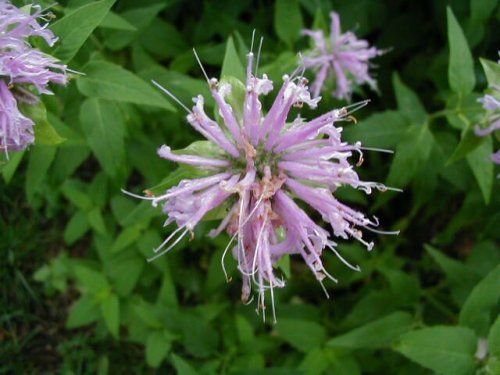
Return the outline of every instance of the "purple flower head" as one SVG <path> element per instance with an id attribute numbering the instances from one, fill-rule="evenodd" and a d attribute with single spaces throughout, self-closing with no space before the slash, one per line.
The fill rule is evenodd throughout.
<path id="1" fill-rule="evenodd" d="M 67 66 L 59 63 L 57 59 L 31 46 L 28 37 L 42 37 L 50 47 L 58 40 L 47 27 L 47 23 L 40 25 L 37 19 L 43 19 L 43 15 L 39 6 L 26 7 L 21 9 L 4 0 L 0 0 L 0 105 L 0 116 L 2 120 L 0 127 L 0 150 L 22 150 L 34 142 L 33 129 L 34 123 L 19 112 L 17 101 L 33 104 L 38 102 L 37 94 L 53 94 L 48 87 L 48 83 L 65 84 L 67 80 L 66 74 Z M 34 13 L 30 14 L 29 9 L 34 9 Z"/>
<path id="2" fill-rule="evenodd" d="M 376 80 L 371 77 L 369 73 L 369 60 L 383 53 L 382 51 L 374 47 L 370 47 L 368 41 L 357 38 L 353 32 L 341 33 L 340 20 L 339 15 L 335 12 L 331 12 L 331 27 L 329 39 L 327 38 L 322 30 L 303 30 L 303 34 L 312 38 L 314 43 L 314 49 L 303 56 L 303 62 L 306 69 L 310 68 L 316 70 L 316 78 L 312 86 L 313 97 L 317 97 L 320 93 L 329 75 L 335 79 L 336 88 L 332 95 L 339 99 L 350 99 L 353 89 L 353 84 L 360 85 L 367 83 L 372 89 L 376 90 L 377 86 Z"/>
<path id="3" fill-rule="evenodd" d="M 283 82 L 269 111 L 263 112 L 260 97 L 273 91 L 273 83 L 265 74 L 260 78 L 253 72 L 254 54 L 249 52 L 245 85 L 233 78 L 225 80 L 207 79 L 221 118 L 218 123 L 204 112 L 204 100 L 202 96 L 194 97 L 194 105 L 186 120 L 209 141 L 204 141 L 206 154 L 190 152 L 190 148 L 177 152 L 164 145 L 157 151 L 161 158 L 198 168 L 204 177 L 184 180 L 161 195 L 140 198 L 151 200 L 154 206 L 161 204 L 167 219 L 165 225 L 176 222 L 177 228 L 155 251 L 154 259 L 169 251 L 194 229 L 207 213 L 225 204 L 229 207 L 219 226 L 211 231 L 210 236 L 216 236 L 225 230 L 231 238 L 224 252 L 222 264 L 229 249 L 237 262 L 243 279 L 242 302 L 250 302 L 252 288 L 256 289 L 259 309 L 265 309 L 265 291 L 270 292 L 274 317 L 274 289 L 285 286 L 283 278 L 277 275 L 276 264 L 285 254 L 299 254 L 320 283 L 326 278 L 336 281 L 324 268 L 321 258 L 324 249 L 329 249 L 343 262 L 356 271 L 360 268 L 350 265 L 340 254 L 332 237 L 355 238 L 371 250 L 374 244 L 365 240 L 361 229 L 376 231 L 377 219 L 371 219 L 337 200 L 333 193 L 339 186 L 348 185 L 370 194 L 373 188 L 385 191 L 383 184 L 361 181 L 349 160 L 355 154 L 362 156 L 361 143 L 349 144 L 341 140 L 342 129 L 334 123 L 352 119 L 351 112 L 365 105 L 367 101 L 331 111 L 308 121 L 299 116 L 290 120 L 290 112 L 293 107 L 300 108 L 305 104 L 314 109 L 321 98 L 311 99 L 305 78 L 295 74 L 283 76 Z M 301 201 L 320 214 L 324 221 L 330 224 L 331 230 L 325 229 L 313 221 L 297 201 Z M 235 103 L 235 98 L 244 98 L 242 103 Z"/>
<path id="4" fill-rule="evenodd" d="M 475 131 L 476 135 L 483 137 L 491 134 L 500 129 L 500 87 L 495 85 L 491 87 L 493 93 L 484 95 L 482 98 L 478 99 L 479 102 L 483 104 L 483 107 L 486 111 L 486 122 L 489 124 L 484 128 L 476 125 Z M 491 155 L 492 161 L 500 165 L 500 151 L 499 151 Z"/>

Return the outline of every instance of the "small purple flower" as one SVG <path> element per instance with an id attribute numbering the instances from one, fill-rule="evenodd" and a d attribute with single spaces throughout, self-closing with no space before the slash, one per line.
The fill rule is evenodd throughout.
<path id="1" fill-rule="evenodd" d="M 316 70 L 316 78 L 312 86 L 313 97 L 317 97 L 320 93 L 328 77 L 331 76 L 335 79 L 336 88 L 332 95 L 339 99 L 350 99 L 353 89 L 353 84 L 360 85 L 367 83 L 372 89 L 377 90 L 377 85 L 376 80 L 371 77 L 369 73 L 369 60 L 383 53 L 384 52 L 374 47 L 370 47 L 368 41 L 357 38 L 353 32 L 341 33 L 340 20 L 339 15 L 335 12 L 331 12 L 331 27 L 329 39 L 324 35 L 323 30 L 303 30 L 303 34 L 312 38 L 315 45 L 313 50 L 303 56 L 303 62 L 306 69 L 310 68 Z"/>
<path id="2" fill-rule="evenodd" d="M 20 113 L 17 104 L 18 100 L 29 104 L 36 104 L 39 100 L 37 95 L 44 94 L 53 94 L 48 87 L 48 83 L 65 84 L 67 79 L 66 74 L 67 66 L 59 63 L 57 59 L 34 48 L 30 44 L 28 38 L 33 37 L 42 37 L 50 47 L 58 40 L 47 27 L 47 23 L 40 25 L 36 19 L 43 19 L 43 15 L 39 6 L 33 6 L 20 9 L 14 6 L 8 1 L 0 0 L 0 138 L 0 150 L 7 152 L 13 150 L 22 150 L 34 142 L 33 121 Z M 35 10 L 34 14 L 28 13 L 31 8 Z"/>
<path id="3" fill-rule="evenodd" d="M 365 105 L 367 101 L 331 111 L 308 121 L 299 116 L 289 122 L 290 109 L 302 107 L 304 103 L 315 109 L 320 98 L 311 99 L 305 77 L 284 75 L 282 85 L 269 111 L 264 115 L 259 97 L 268 94 L 273 88 L 273 82 L 264 74 L 261 79 L 253 74 L 253 53 L 249 53 L 245 86 L 232 80 L 207 79 L 221 118 L 221 125 L 206 115 L 203 96 L 194 97 L 194 106 L 187 116 L 187 121 L 206 138 L 214 151 L 204 155 L 174 152 L 164 144 L 157 153 L 165 159 L 199 168 L 206 177 L 184 180 L 160 196 L 140 197 L 152 201 L 153 206 L 161 204 L 167 217 L 165 225 L 175 222 L 178 228 L 156 249 L 154 259 L 169 251 L 194 229 L 207 213 L 225 203 L 230 207 L 219 226 L 210 233 L 213 238 L 225 230 L 232 237 L 223 254 L 222 265 L 227 251 L 231 250 L 243 279 L 242 302 L 251 301 L 252 284 L 257 289 L 259 310 L 265 308 L 265 291 L 270 290 L 274 317 L 274 288 L 286 285 L 283 278 L 276 275 L 276 264 L 286 254 L 299 254 L 320 283 L 327 277 L 336 282 L 323 266 L 321 256 L 324 249 L 329 249 L 344 263 L 356 271 L 360 269 L 348 263 L 339 253 L 332 237 L 355 238 L 371 250 L 374 243 L 364 240 L 361 229 L 377 231 L 378 219 L 371 219 L 337 200 L 334 193 L 339 186 L 349 185 L 368 194 L 374 189 L 387 190 L 383 184 L 360 181 L 349 160 L 356 153 L 362 158 L 361 143 L 351 145 L 341 140 L 342 129 L 333 123 L 352 119 L 349 109 L 354 110 Z M 300 200 L 318 212 L 331 227 L 330 232 L 314 222 L 296 200 Z M 240 88 L 245 91 L 242 106 L 234 105 L 234 98 L 243 97 L 232 93 Z"/>
<path id="4" fill-rule="evenodd" d="M 483 108 L 487 111 L 487 118 L 486 122 L 490 124 L 485 128 L 483 128 L 476 124 L 475 134 L 482 137 L 487 136 L 500 129 L 500 87 L 494 85 L 490 88 L 492 89 L 492 94 L 487 94 L 478 100 L 479 102 L 483 104 Z M 495 152 L 491 156 L 492 161 L 500 165 L 500 151 Z"/>

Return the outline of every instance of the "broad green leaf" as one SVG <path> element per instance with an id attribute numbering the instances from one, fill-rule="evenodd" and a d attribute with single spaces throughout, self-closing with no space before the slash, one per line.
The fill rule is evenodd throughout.
<path id="1" fill-rule="evenodd" d="M 470 8 L 471 20 L 478 23 L 483 22 L 491 17 L 495 14 L 495 10 L 497 6 L 498 0 L 470 0 Z"/>
<path id="2" fill-rule="evenodd" d="M 116 13 L 110 10 L 106 15 L 98 27 L 117 30 L 130 31 L 135 31 L 138 29 L 124 18 Z"/>
<path id="3" fill-rule="evenodd" d="M 231 90 L 229 94 L 225 97 L 225 101 L 230 105 L 234 114 L 236 118 L 241 125 L 243 122 L 243 111 L 244 101 L 246 93 L 246 88 L 242 81 L 232 76 L 224 76 L 221 80 L 221 84 L 227 83 L 231 85 Z"/>
<path id="4" fill-rule="evenodd" d="M 447 162 L 447 164 L 453 163 L 465 157 L 479 146 L 486 138 L 477 136 L 474 131 L 474 127 L 469 123 L 463 131 L 460 142 L 455 149 Z"/>
<path id="5" fill-rule="evenodd" d="M 73 268 L 75 276 L 81 286 L 88 292 L 92 294 L 97 294 L 109 288 L 109 284 L 104 275 L 100 272 L 87 266 L 80 264 L 74 264 Z"/>
<path id="6" fill-rule="evenodd" d="M 493 152 L 493 143 L 491 137 L 486 137 L 479 147 L 467 154 L 466 158 L 468 163 L 479 186 L 484 199 L 487 205 L 490 201 L 493 188 L 494 177 L 494 166 L 491 160 L 491 155 Z"/>
<path id="7" fill-rule="evenodd" d="M 496 356 L 500 358 L 500 316 L 498 316 L 491 327 L 491 328 L 488 335 L 488 349 L 492 356 Z"/>
<path id="8" fill-rule="evenodd" d="M 65 141 L 65 138 L 61 137 L 50 123 L 47 118 L 47 112 L 45 107 L 42 101 L 39 101 L 39 103 L 32 105 L 20 105 L 22 113 L 33 120 L 35 124 L 34 128 L 35 138 L 35 144 L 40 145 L 54 145 L 59 144 Z"/>
<path id="9" fill-rule="evenodd" d="M 43 146 L 39 145 L 34 147 L 30 150 L 30 156 L 26 176 L 26 193 L 28 201 L 31 202 L 35 193 L 39 188 L 45 178 L 47 178 L 47 173 L 56 155 L 57 148 L 53 146 Z"/>
<path id="10" fill-rule="evenodd" d="M 10 182 L 23 158 L 25 151 L 22 151 L 18 152 L 14 152 L 9 154 L 9 160 L 7 164 L 2 166 L 0 161 L 0 170 L 2 174 L 4 180 L 7 185 Z"/>
<path id="11" fill-rule="evenodd" d="M 84 211 L 79 210 L 74 214 L 66 225 L 64 231 L 63 236 L 64 240 L 67 245 L 71 245 L 84 236 L 86 232 L 91 228 L 88 222 L 87 215 Z"/>
<path id="12" fill-rule="evenodd" d="M 106 223 L 105 225 L 104 219 L 102 215 L 101 209 L 98 207 L 94 207 L 94 208 L 90 210 L 87 214 L 88 221 L 90 225 L 98 234 L 103 235 L 103 236 L 107 234 Z"/>
<path id="13" fill-rule="evenodd" d="M 415 323 L 411 315 L 404 312 L 396 311 L 396 312 L 345 333 L 332 339 L 327 342 L 328 346 L 344 348 L 381 348 L 388 347 L 404 333 L 412 329 Z"/>
<path id="14" fill-rule="evenodd" d="M 387 185 L 401 188 L 407 185 L 413 178 L 421 167 L 423 163 L 427 162 L 431 152 L 434 141 L 434 138 L 429 129 L 428 124 L 415 124 L 408 129 L 403 140 L 398 145 L 396 149 L 394 159 L 391 166 L 387 180 Z"/>
<path id="15" fill-rule="evenodd" d="M 212 142 L 208 141 L 195 141 L 188 146 L 182 149 L 176 150 L 172 152 L 179 155 L 186 154 L 191 155 L 195 155 L 205 157 L 221 159 L 225 159 L 227 157 L 224 151 L 219 147 Z"/>
<path id="16" fill-rule="evenodd" d="M 433 326 L 432 327 L 406 333 L 401 339 L 395 349 L 403 355 L 438 374 L 447 375 L 473 375 L 475 367 L 475 361 L 474 354 L 476 350 L 477 340 L 472 330 L 462 327 Z"/>
<path id="17" fill-rule="evenodd" d="M 119 335 L 120 315 L 120 306 L 118 296 L 115 294 L 109 294 L 106 299 L 101 302 L 101 311 L 105 322 L 107 327 L 111 333 L 117 339 Z"/>
<path id="18" fill-rule="evenodd" d="M 70 12 L 62 18 L 51 25 L 50 28 L 60 39 L 53 53 L 57 57 L 64 62 L 69 62 L 75 55 L 95 29 L 103 20 L 116 0 L 102 0 L 87 4 Z"/>
<path id="19" fill-rule="evenodd" d="M 450 282 L 456 284 L 460 285 L 474 280 L 478 278 L 478 275 L 469 267 L 463 263 L 456 260 L 448 257 L 442 252 L 428 245 L 424 245 L 426 250 L 443 271 Z"/>
<path id="20" fill-rule="evenodd" d="M 171 105 L 163 94 L 151 84 L 144 81 L 136 75 L 118 65 L 105 61 L 92 61 L 82 69 L 85 74 L 77 79 L 77 85 L 80 92 L 90 98 L 94 99 L 98 98 L 149 106 L 159 107 L 171 111 L 175 111 L 175 108 Z"/>
<path id="21" fill-rule="evenodd" d="M 177 375 L 198 375 L 199 373 L 186 361 L 179 356 L 176 355 L 172 353 L 171 358 L 172 356 L 172 359 L 173 365 L 177 372 Z"/>
<path id="22" fill-rule="evenodd" d="M 235 46 L 233 38 L 230 36 L 227 41 L 225 53 L 220 75 L 221 79 L 231 76 L 236 78 L 242 82 L 246 82 L 246 76 L 245 69 L 241 61 L 238 53 Z"/>
<path id="23" fill-rule="evenodd" d="M 252 326 L 248 321 L 246 318 L 241 315 L 237 314 L 235 317 L 235 324 L 238 335 L 239 341 L 242 343 L 246 343 L 251 342 L 255 339 L 255 335 L 254 330 Z"/>
<path id="24" fill-rule="evenodd" d="M 330 360 L 325 352 L 325 350 L 318 347 L 313 349 L 306 353 L 305 357 L 300 364 L 298 368 L 304 372 L 304 375 L 319 375 L 323 374 L 325 370 L 331 366 Z"/>
<path id="25" fill-rule="evenodd" d="M 131 226 L 125 228 L 116 238 L 111 248 L 111 252 L 116 253 L 120 251 L 133 244 L 140 236 L 142 232 L 142 227 L 138 226 Z"/>
<path id="26" fill-rule="evenodd" d="M 144 4 L 140 2 L 137 2 L 137 7 L 127 10 L 119 15 L 121 17 L 132 25 L 136 29 L 133 31 L 121 30 L 111 31 L 106 34 L 105 43 L 104 41 L 105 46 L 112 50 L 118 50 L 124 48 L 135 40 L 140 34 L 154 19 L 161 10 L 166 6 L 166 2 L 160 3 Z"/>
<path id="27" fill-rule="evenodd" d="M 67 328 L 77 328 L 82 326 L 87 325 L 95 321 L 99 318 L 99 310 L 98 306 L 89 295 L 83 295 L 74 303 L 69 313 L 68 318 L 66 325 Z"/>
<path id="28" fill-rule="evenodd" d="M 360 366 L 354 356 L 347 353 L 343 350 L 339 350 L 335 348 L 325 348 L 324 350 L 328 357 L 330 362 L 329 371 L 325 373 L 328 375 L 361 375 L 361 371 Z"/>
<path id="29" fill-rule="evenodd" d="M 452 9 L 448 6 L 447 11 L 448 36 L 449 48 L 449 56 L 448 77 L 450 88 L 456 93 L 464 95 L 471 93 L 473 90 L 475 85 L 475 81 L 474 65 L 472 57 L 467 41 L 461 28 L 453 13 Z"/>
<path id="30" fill-rule="evenodd" d="M 118 107 L 115 103 L 95 98 L 91 98 L 83 102 L 80 111 L 80 120 L 88 143 L 105 172 L 111 176 L 115 176 L 118 172 L 124 162 L 125 156 L 125 147 L 124 143 L 125 127 L 122 116 Z"/>
<path id="31" fill-rule="evenodd" d="M 344 126 L 343 137 L 351 143 L 361 141 L 364 146 L 369 147 L 386 148 L 390 149 L 394 148 L 404 135 L 408 128 L 408 122 L 401 112 L 397 111 L 387 111 L 374 114 L 356 124 L 349 124 Z"/>
<path id="32" fill-rule="evenodd" d="M 485 59 L 480 59 L 483 68 L 487 79 L 488 83 L 489 86 L 500 85 L 500 64 L 496 63 L 496 62 Z"/>
<path id="33" fill-rule="evenodd" d="M 499 265 L 494 269 L 482 280 L 476 285 L 465 302 L 459 316 L 459 321 L 461 325 L 467 326 L 475 330 L 478 335 L 482 337 L 486 336 L 490 326 L 492 312 L 498 311 L 500 300 L 500 265 Z"/>
<path id="34" fill-rule="evenodd" d="M 285 341 L 300 351 L 306 352 L 314 348 L 319 347 L 323 344 L 326 338 L 326 331 L 324 327 L 317 323 L 304 320 L 294 319 L 279 319 L 276 325 L 276 328 L 280 336 Z"/>
<path id="35" fill-rule="evenodd" d="M 419 98 L 416 93 L 403 83 L 400 78 L 398 73 L 394 73 L 392 79 L 396 97 L 399 112 L 404 115 L 409 123 L 421 124 L 425 122 L 427 115 L 427 113 Z"/>
<path id="36" fill-rule="evenodd" d="M 289 46 L 292 46 L 295 41 L 300 37 L 300 33 L 303 28 L 303 24 L 301 12 L 298 0 L 277 0 L 275 4 L 275 8 L 274 27 L 279 38 Z"/>
<path id="37" fill-rule="evenodd" d="M 134 251 L 127 251 L 122 253 L 117 256 L 113 256 L 105 266 L 105 272 L 110 281 L 113 286 L 113 290 L 121 297 L 128 297 L 136 285 L 143 270 L 146 264 L 143 258 Z"/>
<path id="38" fill-rule="evenodd" d="M 83 190 L 87 187 L 83 184 L 81 184 L 76 180 L 66 180 L 61 187 L 61 190 L 64 196 L 74 205 L 83 211 L 88 211 L 93 208 L 93 203 L 89 195 Z"/>
<path id="39" fill-rule="evenodd" d="M 167 334 L 162 330 L 156 330 L 151 332 L 148 336 L 145 349 L 146 355 L 146 361 L 148 365 L 155 368 L 159 366 L 165 358 L 170 350 L 172 345 L 172 338 L 171 334 L 166 330 Z"/>

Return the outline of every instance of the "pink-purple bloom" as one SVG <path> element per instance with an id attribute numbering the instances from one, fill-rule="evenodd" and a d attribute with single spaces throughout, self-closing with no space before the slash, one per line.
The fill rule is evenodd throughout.
<path id="1" fill-rule="evenodd" d="M 8 151 L 25 149 L 29 145 L 34 142 L 34 122 L 19 111 L 18 102 L 22 102 L 33 105 L 38 102 L 38 94 L 52 94 L 48 86 L 49 83 L 66 84 L 66 66 L 60 63 L 53 57 L 33 47 L 28 38 L 35 37 L 42 37 L 49 46 L 53 46 L 57 39 L 47 27 L 49 23 L 39 24 L 38 19 L 43 19 L 43 15 L 39 6 L 29 6 L 19 9 L 8 1 L 0 0 L 0 150 Z M 31 9 L 35 11 L 31 14 Z"/>
<path id="2" fill-rule="evenodd" d="M 361 85 L 367 83 L 372 89 L 377 90 L 377 83 L 375 79 L 371 77 L 369 72 L 370 64 L 370 60 L 384 52 L 374 47 L 370 47 L 368 41 L 362 39 L 358 39 L 352 31 L 341 33 L 340 16 L 335 12 L 331 12 L 331 27 L 329 37 L 325 36 L 323 30 L 303 30 L 303 34 L 311 37 L 314 43 L 314 48 L 310 51 L 304 54 L 303 61 L 305 68 L 314 70 L 316 75 L 315 79 L 312 85 L 313 96 L 316 97 L 320 94 L 329 77 L 333 78 L 335 82 L 335 89 L 331 95 L 339 99 L 350 99 L 353 91 L 353 85 Z"/>
<path id="3" fill-rule="evenodd" d="M 342 129 L 334 123 L 352 120 L 351 111 L 364 105 L 367 101 L 347 107 L 330 111 L 311 120 L 306 120 L 299 116 L 290 120 L 290 112 L 293 107 L 300 108 L 305 104 L 314 109 L 321 98 L 311 98 L 305 78 L 295 74 L 284 76 L 282 85 L 267 115 L 263 112 L 260 97 L 273 91 L 273 83 L 265 74 L 260 78 L 253 74 L 254 56 L 249 52 L 245 84 L 237 84 L 235 80 L 207 79 L 221 119 L 218 123 L 205 113 L 203 96 L 194 97 L 194 106 L 187 116 L 188 123 L 206 138 L 213 152 L 203 155 L 192 152 L 173 152 L 166 144 L 157 151 L 162 158 L 200 169 L 203 177 L 183 180 L 178 185 L 167 190 L 163 195 L 142 197 L 152 201 L 154 207 L 160 203 L 167 218 L 165 225 L 176 223 L 177 229 L 155 250 L 156 254 L 151 260 L 167 252 L 193 231 L 206 214 L 226 203 L 229 209 L 220 223 L 209 235 L 216 236 L 225 230 L 231 237 L 222 260 L 224 269 L 224 257 L 229 249 L 237 261 L 242 277 L 242 302 L 250 302 L 252 287 L 256 288 L 259 309 L 265 309 L 265 292 L 270 291 L 274 316 L 274 289 L 285 286 L 284 278 L 277 275 L 276 264 L 283 256 L 289 254 L 299 254 L 321 285 L 326 276 L 336 282 L 323 265 L 321 257 L 324 250 L 329 249 L 344 263 L 355 270 L 359 270 L 340 255 L 333 237 L 357 239 L 370 251 L 374 243 L 363 238 L 362 228 L 377 232 L 378 220 L 369 218 L 339 201 L 334 194 L 339 186 L 349 185 L 370 195 L 372 189 L 386 190 L 385 185 L 360 180 L 349 160 L 356 153 L 362 162 L 361 143 L 349 144 L 341 140 Z M 319 213 L 324 221 L 330 224 L 330 231 L 315 223 L 298 201 L 302 202 Z M 235 105 L 232 94 L 241 87 L 244 92 L 243 106 Z"/>
<path id="4" fill-rule="evenodd" d="M 478 125 L 476 126 L 475 131 L 476 135 L 483 137 L 487 136 L 500 129 L 500 87 L 496 86 L 491 86 L 492 92 L 493 93 L 484 95 L 479 101 L 483 106 L 487 113 L 487 119 L 488 127 L 483 128 Z M 500 150 L 491 155 L 492 161 L 500 165 Z"/>

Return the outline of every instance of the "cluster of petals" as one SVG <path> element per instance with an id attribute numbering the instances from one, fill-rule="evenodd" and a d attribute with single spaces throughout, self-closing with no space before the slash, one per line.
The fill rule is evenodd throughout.
<path id="1" fill-rule="evenodd" d="M 342 33 L 339 15 L 335 12 L 331 12 L 331 27 L 329 39 L 322 30 L 303 30 L 303 34 L 311 37 L 314 43 L 314 48 L 303 56 L 303 62 L 306 69 L 311 69 L 316 71 L 316 76 L 311 88 L 314 96 L 317 97 L 321 92 L 328 78 L 333 77 L 335 81 L 336 88 L 332 95 L 339 99 L 350 99 L 353 89 L 353 84 L 358 85 L 367 84 L 373 89 L 377 88 L 376 80 L 370 76 L 369 70 L 370 66 L 370 60 L 377 56 L 382 54 L 382 51 L 374 47 L 370 47 L 368 41 L 357 38 L 353 32 L 348 32 Z"/>
<path id="2" fill-rule="evenodd" d="M 229 97 L 234 87 L 229 82 L 207 79 L 220 116 L 219 123 L 205 113 L 203 96 L 194 97 L 194 106 L 187 116 L 188 123 L 207 139 L 218 152 L 208 155 L 174 152 L 165 144 L 157 152 L 164 159 L 198 168 L 203 173 L 203 177 L 184 180 L 161 195 L 142 198 L 151 200 L 154 206 L 161 205 L 167 217 L 165 224 L 175 223 L 178 227 L 155 251 L 154 259 L 174 248 L 185 236 L 190 234 L 207 213 L 224 204 L 229 207 L 219 225 L 209 235 L 216 236 L 225 230 L 231 238 L 221 259 L 224 271 L 224 258 L 229 250 L 237 261 L 242 277 L 242 302 L 251 302 L 252 290 L 256 291 L 259 309 L 264 309 L 266 291 L 270 292 L 274 317 L 274 288 L 285 286 L 285 280 L 278 273 L 276 264 L 285 254 L 299 254 L 320 283 L 327 277 L 336 282 L 323 265 L 320 255 L 328 248 L 344 263 L 355 270 L 359 270 L 340 255 L 332 237 L 355 238 L 371 250 L 374 243 L 364 240 L 361 229 L 376 230 L 377 218 L 371 219 L 337 200 L 333 193 L 342 185 L 349 185 L 369 194 L 373 189 L 386 190 L 382 184 L 361 181 L 349 161 L 354 154 L 362 160 L 361 143 L 349 144 L 341 140 L 342 128 L 334 126 L 336 122 L 351 119 L 349 108 L 364 106 L 366 102 L 349 107 L 330 111 L 309 121 L 298 116 L 290 122 L 290 111 L 295 107 L 301 108 L 305 104 L 314 109 L 321 98 L 311 98 L 305 77 L 284 75 L 282 85 L 267 114 L 263 113 L 260 96 L 268 94 L 273 88 L 273 83 L 265 74 L 259 79 L 253 71 L 253 54 L 249 53 L 243 106 L 230 105 Z M 304 204 L 314 209 L 332 229 L 328 230 L 317 224 L 305 211 Z"/>
<path id="3" fill-rule="evenodd" d="M 487 127 L 483 128 L 478 125 L 475 130 L 476 134 L 477 135 L 482 137 L 487 136 L 500 129 L 500 87 L 496 86 L 492 86 L 492 94 L 487 94 L 480 98 L 479 102 L 483 104 L 483 108 L 487 111 L 487 121 L 489 125 Z M 500 150 L 491 155 L 492 161 L 500 165 Z"/>
<path id="4" fill-rule="evenodd" d="M 47 27 L 48 23 L 40 24 L 37 19 L 43 19 L 43 15 L 39 6 L 29 6 L 19 9 L 8 1 L 0 0 L 0 150 L 8 151 L 25 149 L 28 145 L 34 142 L 33 121 L 21 113 L 18 108 L 18 103 L 37 104 L 39 94 L 53 94 L 48 87 L 49 83 L 66 84 L 66 66 L 60 63 L 53 57 L 33 47 L 28 38 L 37 37 L 43 38 L 49 46 L 53 46 L 57 39 Z M 35 11 L 31 15 L 31 10 Z"/>

